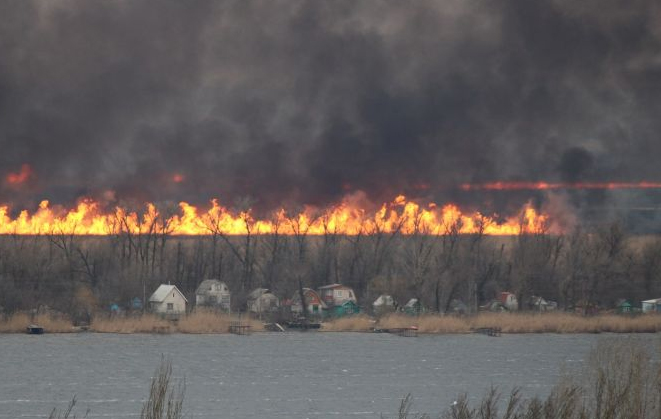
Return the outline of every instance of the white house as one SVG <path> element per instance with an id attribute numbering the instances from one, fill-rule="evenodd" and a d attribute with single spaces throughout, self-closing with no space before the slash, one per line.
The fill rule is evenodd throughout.
<path id="1" fill-rule="evenodd" d="M 387 313 L 396 311 L 396 303 L 394 299 L 391 295 L 382 294 L 372 304 L 373 308 L 373 312 L 377 315 L 381 315 Z"/>
<path id="2" fill-rule="evenodd" d="M 333 284 L 329 285 L 323 286 L 318 289 L 319 296 L 328 307 L 340 306 L 348 301 L 357 302 L 354 292 L 351 288 L 340 284 Z"/>
<path id="3" fill-rule="evenodd" d="M 186 308 L 187 300 L 183 294 L 176 286 L 161 284 L 155 292 L 150 296 L 149 301 L 150 307 L 152 312 L 160 314 L 175 315 L 186 314 Z"/>
<path id="4" fill-rule="evenodd" d="M 247 307 L 250 312 L 257 313 L 274 312 L 278 310 L 279 306 L 279 299 L 267 289 L 263 288 L 257 288 L 248 295 Z"/>
<path id="5" fill-rule="evenodd" d="M 661 298 L 656 299 L 646 300 L 642 301 L 642 312 L 645 313 L 650 313 L 661 312 Z"/>
<path id="6" fill-rule="evenodd" d="M 215 279 L 208 279 L 203 281 L 202 281 L 196 290 L 196 305 L 200 306 L 219 307 L 225 310 L 230 310 L 230 299 L 231 295 L 229 289 L 225 283 Z"/>

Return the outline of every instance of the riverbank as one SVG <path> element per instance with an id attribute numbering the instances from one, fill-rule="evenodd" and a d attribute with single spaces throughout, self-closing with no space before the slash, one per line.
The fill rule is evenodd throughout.
<path id="1" fill-rule="evenodd" d="M 416 327 L 421 334 L 466 334 L 480 328 L 499 328 L 504 333 L 653 333 L 661 331 L 661 315 L 648 315 L 626 316 L 609 314 L 587 317 L 569 313 L 556 312 L 539 314 L 527 313 L 484 313 L 474 316 L 450 316 L 428 315 L 413 317 L 402 314 L 393 314 L 377 319 L 364 315 L 342 318 L 323 322 L 319 331 L 324 332 L 371 332 L 376 328 L 386 329 Z M 43 315 L 32 318 L 26 314 L 19 313 L 0 321 L 0 333 L 25 333 L 28 324 L 38 324 L 48 333 L 73 333 L 83 331 L 102 333 L 153 333 L 216 334 L 229 333 L 230 325 L 234 322 L 240 321 L 242 325 L 248 325 L 253 332 L 265 331 L 263 321 L 244 316 L 230 315 L 211 312 L 194 312 L 175 322 L 169 321 L 157 316 L 149 314 L 138 316 L 110 317 L 96 317 L 87 328 L 74 327 L 68 319 L 59 317 L 55 318 Z"/>

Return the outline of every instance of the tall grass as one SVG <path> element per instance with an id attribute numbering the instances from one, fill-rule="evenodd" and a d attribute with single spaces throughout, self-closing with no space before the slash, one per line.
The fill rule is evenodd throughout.
<path id="1" fill-rule="evenodd" d="M 262 330 L 263 326 L 260 321 L 244 316 L 240 317 L 212 311 L 199 310 L 184 316 L 175 322 L 166 320 L 156 315 L 148 314 L 132 317 L 98 317 L 93 320 L 89 331 L 108 333 L 187 333 L 191 334 L 218 333 L 228 333 L 230 324 L 240 320 L 242 324 L 250 325 L 252 330 Z"/>
<path id="2" fill-rule="evenodd" d="M 263 330 L 263 323 L 248 316 L 232 315 L 203 310 L 197 310 L 178 321 L 175 331 L 182 333 L 228 333 L 231 322 L 239 322 L 243 325 L 249 325 L 252 331 L 258 331 Z"/>
<path id="3" fill-rule="evenodd" d="M 655 360 L 651 350 L 635 339 L 629 339 L 625 341 L 602 340 L 591 352 L 586 370 L 557 384 L 548 397 L 524 399 L 519 389 L 514 389 L 505 399 L 494 386 L 477 403 L 471 404 L 467 394 L 460 394 L 451 407 L 434 416 L 444 419 L 649 419 L 661 417 L 661 365 L 658 358 L 661 354 L 657 352 Z M 398 413 L 398 419 L 427 419 L 433 417 L 428 414 L 411 413 L 413 400 L 410 394 L 401 401 Z"/>
<path id="4" fill-rule="evenodd" d="M 173 325 L 168 321 L 155 315 L 148 314 L 138 316 L 116 317 L 104 317 L 98 316 L 93 319 L 89 330 L 102 333 L 168 333 L 173 331 Z"/>
<path id="5" fill-rule="evenodd" d="M 327 331 L 360 332 L 365 332 L 373 330 L 374 326 L 374 321 L 367 316 L 363 315 L 356 315 L 347 317 L 339 318 L 328 322 L 324 322 L 322 325 L 321 331 Z"/>
<path id="6" fill-rule="evenodd" d="M 54 317 L 45 314 L 41 314 L 33 317 L 26 313 L 15 313 L 7 318 L 3 321 L 0 321 L 0 333 L 26 333 L 26 328 L 31 324 L 36 324 L 42 327 L 49 332 L 58 333 L 68 333 L 74 331 L 70 319 Z"/>
<path id="7" fill-rule="evenodd" d="M 185 386 L 182 382 L 176 385 L 171 384 L 172 374 L 172 366 L 171 361 L 162 358 L 161 363 L 152 379 L 149 396 L 142 409 L 140 419 L 179 419 L 183 417 L 183 404 L 185 392 Z"/>
<path id="8" fill-rule="evenodd" d="M 417 326 L 420 333 L 468 333 L 475 329 L 487 327 L 499 327 L 505 333 L 599 333 L 603 332 L 626 333 L 651 333 L 661 331 L 661 316 L 655 315 L 626 316 L 616 315 L 601 315 L 589 317 L 568 313 L 556 312 L 554 313 L 482 313 L 476 316 L 468 317 L 442 316 L 430 314 L 418 317 L 413 317 L 402 314 L 391 314 L 380 319 L 377 325 L 382 328 L 395 328 Z"/>

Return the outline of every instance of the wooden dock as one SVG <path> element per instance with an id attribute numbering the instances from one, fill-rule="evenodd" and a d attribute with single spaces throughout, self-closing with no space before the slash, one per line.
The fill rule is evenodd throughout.
<path id="1" fill-rule="evenodd" d="M 386 333 L 395 334 L 399 336 L 406 337 L 418 337 L 418 327 L 408 327 L 406 328 L 375 328 L 374 331 L 376 333 Z"/>
<path id="2" fill-rule="evenodd" d="M 488 336 L 495 337 L 501 336 L 501 328 L 499 327 L 486 327 L 482 328 L 478 328 L 473 331 L 476 333 L 483 334 Z"/>
<path id="3" fill-rule="evenodd" d="M 229 332 L 233 334 L 240 335 L 247 335 L 251 334 L 251 326 L 249 325 L 243 324 L 239 321 L 232 321 L 229 327 Z"/>

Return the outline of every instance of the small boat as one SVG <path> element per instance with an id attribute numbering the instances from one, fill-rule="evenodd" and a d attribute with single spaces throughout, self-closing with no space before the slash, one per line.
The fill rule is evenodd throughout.
<path id="1" fill-rule="evenodd" d="M 44 331 L 43 327 L 36 325 L 29 325 L 27 328 L 27 332 L 28 334 L 32 334 L 39 335 L 44 333 Z"/>

